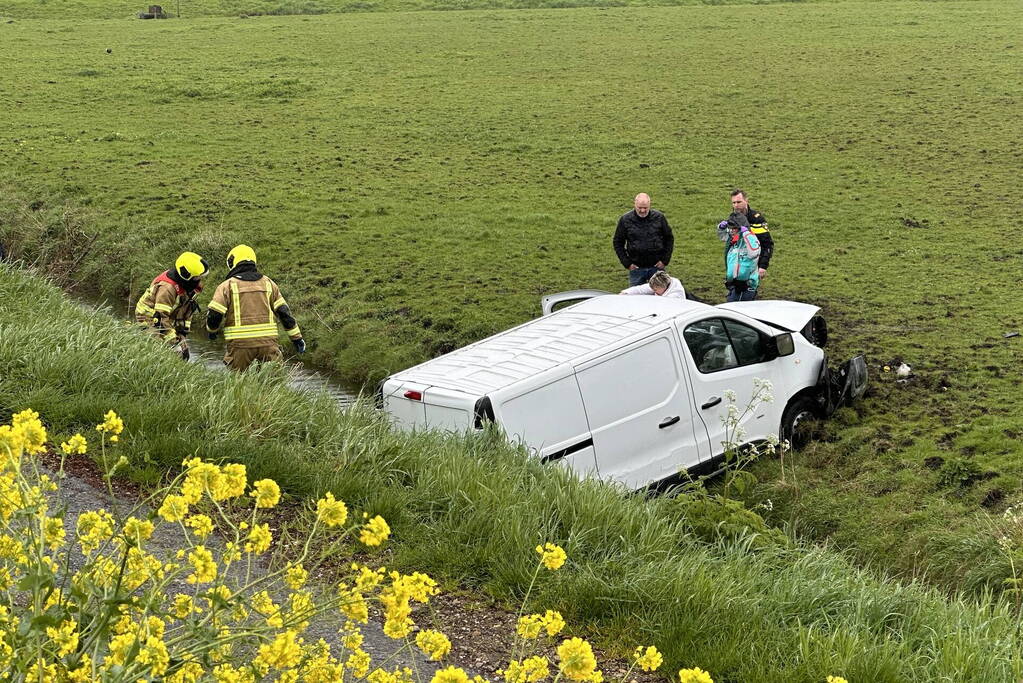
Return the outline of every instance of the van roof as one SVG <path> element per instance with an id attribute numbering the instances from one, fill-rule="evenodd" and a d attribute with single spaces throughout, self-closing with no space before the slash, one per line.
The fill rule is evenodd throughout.
<path id="1" fill-rule="evenodd" d="M 480 396 L 578 359 L 615 343 L 637 335 L 667 320 L 700 310 L 714 310 L 711 306 L 689 300 L 651 296 L 632 296 L 611 295 L 593 298 L 539 318 L 393 375 L 392 379 L 445 388 Z"/>

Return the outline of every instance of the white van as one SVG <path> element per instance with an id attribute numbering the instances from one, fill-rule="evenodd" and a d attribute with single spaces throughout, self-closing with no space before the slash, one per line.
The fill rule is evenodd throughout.
<path id="1" fill-rule="evenodd" d="M 675 475 L 682 469 L 703 469 L 723 457 L 729 392 L 735 392 L 735 405 L 742 413 L 753 395 L 755 377 L 771 381 L 774 401 L 760 403 L 744 415 L 742 425 L 748 442 L 791 437 L 801 419 L 830 414 L 842 401 L 862 395 L 866 385 L 866 363 L 861 355 L 836 372 L 829 372 L 823 349 L 827 332 L 817 306 L 787 301 L 752 301 L 713 306 L 689 300 L 613 295 L 588 290 L 546 298 L 545 313 L 561 300 L 593 297 L 388 377 L 380 384 L 380 403 L 400 429 L 481 430 L 487 422 L 497 423 L 512 440 L 521 440 L 545 462 L 558 462 L 582 476 L 598 476 L 637 490 Z"/>

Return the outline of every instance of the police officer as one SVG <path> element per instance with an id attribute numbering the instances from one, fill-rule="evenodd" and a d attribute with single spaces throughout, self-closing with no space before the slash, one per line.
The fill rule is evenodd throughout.
<path id="1" fill-rule="evenodd" d="M 243 370 L 256 361 L 282 360 L 283 356 L 278 341 L 277 320 L 281 323 L 298 353 L 304 353 L 306 346 L 299 327 L 275 281 L 257 271 L 256 255 L 253 249 L 243 244 L 235 247 L 228 253 L 227 262 L 229 270 L 227 279 L 218 286 L 208 307 L 206 328 L 212 341 L 222 329 L 227 345 L 223 363 L 235 370 Z"/>
<path id="2" fill-rule="evenodd" d="M 207 262 L 199 255 L 193 252 L 183 252 L 176 260 L 174 267 L 156 276 L 146 291 L 139 299 L 136 306 L 136 322 L 179 352 L 184 360 L 188 360 L 190 354 L 186 337 L 190 331 L 192 315 L 200 309 L 195 299 L 202 289 L 201 279 L 210 271 Z"/>

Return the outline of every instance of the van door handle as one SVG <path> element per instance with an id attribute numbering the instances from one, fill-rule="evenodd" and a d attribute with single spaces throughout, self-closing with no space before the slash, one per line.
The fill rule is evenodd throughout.
<path id="1" fill-rule="evenodd" d="M 713 397 L 709 400 L 700 407 L 705 410 L 713 407 L 721 403 L 722 399 L 719 397 Z"/>
<path id="2" fill-rule="evenodd" d="M 680 421 L 680 416 L 675 416 L 673 417 L 667 418 L 660 423 L 659 426 L 660 429 L 664 429 L 677 423 Z"/>

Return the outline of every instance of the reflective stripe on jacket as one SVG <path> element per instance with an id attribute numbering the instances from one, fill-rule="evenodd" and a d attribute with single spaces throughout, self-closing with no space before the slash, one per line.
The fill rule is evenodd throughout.
<path id="1" fill-rule="evenodd" d="M 223 330 L 225 339 L 240 346 L 259 346 L 278 340 L 277 316 L 288 312 L 287 304 L 275 282 L 267 276 L 263 275 L 251 280 L 231 277 L 218 286 L 207 309 L 223 316 Z M 301 331 L 289 313 L 285 318 L 294 325 L 285 331 L 291 339 L 301 339 Z"/>
<path id="2" fill-rule="evenodd" d="M 167 271 L 155 277 L 146 291 L 139 299 L 136 306 L 136 319 L 159 329 L 167 327 L 180 327 L 187 331 L 190 327 L 192 312 L 192 295 L 180 285 L 172 280 Z M 195 292 L 201 291 L 201 287 L 197 287 Z"/>

